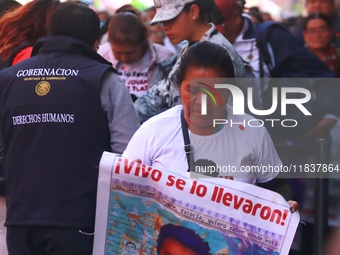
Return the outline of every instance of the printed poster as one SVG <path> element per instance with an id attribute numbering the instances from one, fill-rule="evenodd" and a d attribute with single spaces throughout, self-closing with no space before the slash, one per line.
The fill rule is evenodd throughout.
<path id="1" fill-rule="evenodd" d="M 94 248 L 93 255 L 157 255 L 159 250 L 178 249 L 178 255 L 189 249 L 193 254 L 250 255 L 261 254 L 269 255 L 288 254 L 300 219 L 299 213 L 290 213 L 288 205 L 282 196 L 274 192 L 252 185 L 231 180 L 216 178 L 190 178 L 189 172 L 179 175 L 169 171 L 159 170 L 121 157 L 112 153 L 104 152 L 100 163 Z"/>

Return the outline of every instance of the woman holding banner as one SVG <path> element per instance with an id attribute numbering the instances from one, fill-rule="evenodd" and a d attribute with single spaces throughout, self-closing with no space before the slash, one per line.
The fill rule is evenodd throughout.
<path id="1" fill-rule="evenodd" d="M 225 48 L 216 44 L 206 41 L 195 43 L 182 57 L 178 70 L 170 78 L 172 85 L 177 86 L 180 92 L 182 104 L 172 108 L 156 116 L 145 122 L 132 138 L 123 156 L 130 159 L 140 159 L 143 164 L 149 165 L 157 169 L 165 169 L 178 173 L 187 171 L 239 181 L 257 185 L 279 193 L 290 203 L 292 213 L 298 209 L 298 203 L 292 200 L 292 193 L 289 186 L 284 178 L 278 178 L 282 164 L 269 135 L 264 127 L 258 125 L 255 127 L 253 118 L 246 114 L 242 115 L 234 115 L 232 107 L 227 105 L 228 98 L 231 94 L 229 89 L 216 89 L 215 84 L 225 77 L 231 78 L 235 77 L 233 61 Z M 223 83 L 237 82 L 237 80 L 228 80 Z M 205 104 L 206 111 L 202 114 L 203 104 Z"/>

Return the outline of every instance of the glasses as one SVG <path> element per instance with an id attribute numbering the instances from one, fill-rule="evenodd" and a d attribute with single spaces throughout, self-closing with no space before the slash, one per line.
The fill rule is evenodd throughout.
<path id="1" fill-rule="evenodd" d="M 329 28 L 327 27 L 319 27 L 317 28 L 307 28 L 306 31 L 308 34 L 322 34 L 328 32 L 329 32 Z"/>

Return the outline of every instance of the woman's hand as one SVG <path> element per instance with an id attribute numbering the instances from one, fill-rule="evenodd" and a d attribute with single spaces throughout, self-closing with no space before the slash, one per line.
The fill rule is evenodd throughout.
<path id="1" fill-rule="evenodd" d="M 286 202 L 288 203 L 290 207 L 290 210 L 293 214 L 294 212 L 299 210 L 299 204 L 298 202 L 293 200 L 290 200 Z"/>

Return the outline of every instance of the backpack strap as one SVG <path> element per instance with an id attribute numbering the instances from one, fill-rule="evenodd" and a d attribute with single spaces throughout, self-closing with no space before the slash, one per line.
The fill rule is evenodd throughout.
<path id="1" fill-rule="evenodd" d="M 260 57 L 260 70 L 262 69 L 263 71 L 263 64 L 266 64 L 269 70 L 270 72 L 274 66 L 272 55 L 268 47 L 270 43 L 268 41 L 268 36 L 274 26 L 281 26 L 279 23 L 271 21 L 267 21 L 269 22 L 257 23 L 255 24 L 256 30 L 256 45 L 259 51 Z M 262 58 L 262 62 L 261 64 L 261 60 Z"/>
<path id="2" fill-rule="evenodd" d="M 258 48 L 262 53 L 264 63 L 267 65 L 270 71 L 274 68 L 275 64 L 275 62 L 274 55 L 270 46 L 271 44 L 270 40 L 269 40 L 271 32 L 275 29 L 283 31 L 290 33 L 284 25 L 278 22 L 272 21 L 266 21 L 268 22 L 259 23 L 255 23 L 256 33 L 256 45 Z"/>
<path id="3" fill-rule="evenodd" d="M 265 78 L 264 66 L 265 64 L 270 72 L 272 65 L 272 59 L 269 53 L 268 47 L 267 36 L 268 32 L 272 26 L 273 22 L 269 21 L 269 22 L 258 23 L 254 23 L 256 31 L 256 47 L 258 48 L 259 60 L 259 68 L 260 78 Z M 263 94 L 265 89 L 265 84 L 263 84 L 263 79 L 261 79 L 261 94 Z"/>
<path id="4" fill-rule="evenodd" d="M 264 78 L 264 70 L 263 66 L 264 62 L 263 57 L 263 53 L 261 49 L 259 48 L 258 47 L 259 55 L 259 64 L 260 78 Z"/>

